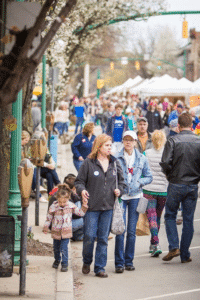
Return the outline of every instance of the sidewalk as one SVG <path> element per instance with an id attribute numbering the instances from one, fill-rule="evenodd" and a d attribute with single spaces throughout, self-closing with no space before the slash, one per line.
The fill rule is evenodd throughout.
<path id="1" fill-rule="evenodd" d="M 52 264 L 55 258 L 48 256 L 27 256 L 29 263 L 26 272 L 26 296 L 19 296 L 19 283 L 20 277 L 16 272 L 19 272 L 19 267 L 14 267 L 15 271 L 12 277 L 4 278 L 0 278 L 0 299 L 19 300 L 27 298 L 31 300 L 36 300 L 40 299 L 45 300 L 70 300 L 74 299 L 73 294 L 73 279 L 71 255 L 71 245 L 69 242 L 69 262 L 68 273 L 60 272 L 60 268 L 56 270 L 52 268 Z M 43 242 L 52 243 L 52 239 L 50 233 L 46 234 L 42 233 L 42 229 L 46 216 L 48 203 L 39 203 L 39 226 L 34 226 L 35 222 L 35 201 L 30 201 L 28 212 L 28 226 L 32 226 L 32 231 L 34 234 L 34 239 Z M 58 147 L 58 163 L 57 172 L 62 183 L 64 178 L 69 173 L 77 174 L 72 162 L 71 146 L 70 144 L 62 145 L 59 142 Z"/>

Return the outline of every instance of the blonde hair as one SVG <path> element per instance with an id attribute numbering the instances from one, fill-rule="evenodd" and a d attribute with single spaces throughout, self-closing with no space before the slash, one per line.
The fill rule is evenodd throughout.
<path id="1" fill-rule="evenodd" d="M 71 195 L 71 191 L 69 185 L 68 185 L 65 183 L 61 184 L 58 184 L 58 188 L 57 195 L 56 194 L 57 198 L 68 196 L 70 197 Z"/>
<path id="2" fill-rule="evenodd" d="M 161 149 L 164 145 L 166 141 L 166 136 L 163 130 L 155 130 L 152 134 L 152 142 L 155 149 L 157 150 Z"/>
<path id="3" fill-rule="evenodd" d="M 94 123 L 91 122 L 86 124 L 85 125 L 82 131 L 83 134 L 88 137 L 90 134 L 90 132 L 91 134 L 94 128 Z"/>
<path id="4" fill-rule="evenodd" d="M 27 131 L 23 130 L 21 136 L 21 138 L 22 140 L 28 138 L 30 139 L 30 135 Z"/>
<path id="5" fill-rule="evenodd" d="M 93 145 L 92 150 L 88 157 L 92 159 L 96 159 L 98 153 L 100 148 L 101 148 L 103 144 L 110 140 L 111 142 L 112 140 L 112 138 L 106 134 L 101 134 L 95 138 Z"/>

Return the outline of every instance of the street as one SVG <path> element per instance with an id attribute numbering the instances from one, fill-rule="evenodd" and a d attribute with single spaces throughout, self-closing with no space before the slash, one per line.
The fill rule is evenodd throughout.
<path id="1" fill-rule="evenodd" d="M 199 226 L 200 218 L 200 200 L 198 200 L 195 216 L 195 220 L 194 225 L 195 231 L 190 250 L 193 261 L 187 264 L 181 264 L 179 257 L 175 258 L 170 262 L 163 262 L 161 258 L 168 252 L 168 246 L 162 217 L 160 233 L 159 235 L 161 247 L 163 251 L 159 258 L 152 258 L 148 252 L 150 243 L 149 236 L 142 237 L 140 235 L 136 240 L 136 249 L 134 263 L 135 271 L 126 271 L 122 274 L 116 274 L 114 267 L 114 249 L 115 239 L 108 240 L 108 260 L 106 270 L 109 276 L 107 279 L 101 279 L 94 276 L 93 267 L 92 263 L 90 275 L 84 275 L 81 273 L 82 263 L 82 242 L 72 242 L 73 256 L 73 262 L 74 278 L 76 282 L 79 282 L 79 287 L 75 292 L 75 299 L 84 300 L 116 299 L 135 300 L 153 299 L 188 300 L 196 300 L 200 299 L 200 282 L 199 277 L 200 263 L 199 259 L 200 243 L 200 230 Z M 179 224 L 178 229 L 181 235 L 182 225 Z"/>
<path id="2" fill-rule="evenodd" d="M 194 224 L 194 237 L 190 248 L 193 261 L 187 264 L 181 264 L 179 257 L 175 258 L 170 262 L 163 262 L 162 258 L 168 251 L 168 244 L 166 236 L 163 215 L 161 221 L 161 226 L 159 236 L 161 249 L 164 251 L 159 258 L 150 257 L 149 250 L 150 236 L 138 236 L 136 239 L 136 244 L 134 264 L 136 270 L 131 272 L 125 270 L 123 274 L 116 274 L 114 266 L 114 252 L 115 238 L 108 241 L 108 259 L 106 269 L 109 277 L 104 279 L 98 278 L 94 276 L 93 267 L 93 263 L 91 266 L 91 271 L 89 275 L 82 275 L 82 242 L 71 242 L 72 250 L 72 259 L 74 282 L 74 296 L 76 300 L 97 300 L 104 299 L 145 300 L 163 299 L 178 300 L 200 300 L 200 282 L 199 278 L 200 262 L 199 258 L 200 246 L 200 197 L 197 203 Z M 61 180 L 69 172 L 76 173 L 72 161 L 71 147 L 69 145 L 60 145 L 58 150 L 62 152 L 60 164 L 62 164 L 60 176 Z M 179 237 L 182 230 L 182 225 L 178 225 Z M 95 133 L 100 134 L 100 128 L 96 128 Z M 65 164 L 67 172 L 63 172 L 63 164 Z M 64 158 L 67 157 L 67 165 Z"/>

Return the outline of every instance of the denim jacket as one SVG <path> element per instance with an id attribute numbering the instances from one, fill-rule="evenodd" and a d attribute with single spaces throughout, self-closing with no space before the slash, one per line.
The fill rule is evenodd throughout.
<path id="1" fill-rule="evenodd" d="M 132 167 L 133 167 L 133 172 L 132 176 L 131 181 L 132 182 L 128 183 L 128 167 L 126 163 L 126 161 L 124 157 L 124 147 L 119 153 L 117 157 L 118 161 L 119 161 L 123 171 L 124 179 L 126 186 L 125 191 L 124 189 L 124 194 L 128 194 L 130 196 L 134 196 L 141 192 L 142 192 L 143 185 L 144 186 L 152 182 L 153 179 L 149 164 L 147 158 L 136 149 L 134 149 L 135 153 L 135 161 Z"/>

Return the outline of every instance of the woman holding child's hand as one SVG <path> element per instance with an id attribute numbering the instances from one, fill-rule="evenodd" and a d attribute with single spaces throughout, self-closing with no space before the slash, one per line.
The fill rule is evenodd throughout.
<path id="1" fill-rule="evenodd" d="M 105 134 L 101 134 L 95 139 L 91 153 L 81 166 L 77 177 L 75 181 L 75 186 L 78 194 L 82 196 L 82 202 L 86 204 L 88 203 L 88 210 L 84 218 L 84 228 L 83 251 L 83 265 L 82 272 L 87 275 L 90 271 L 90 266 L 92 262 L 95 237 L 97 239 L 97 243 L 94 267 L 94 271 L 96 276 L 105 278 L 109 276 L 105 273 L 105 268 L 107 261 L 107 243 L 111 225 L 115 196 L 119 196 L 123 193 L 124 185 L 123 173 L 119 164 L 111 154 L 111 143 L 112 145 L 111 137 Z M 116 172 L 118 179 L 118 189 L 116 189 Z"/>

